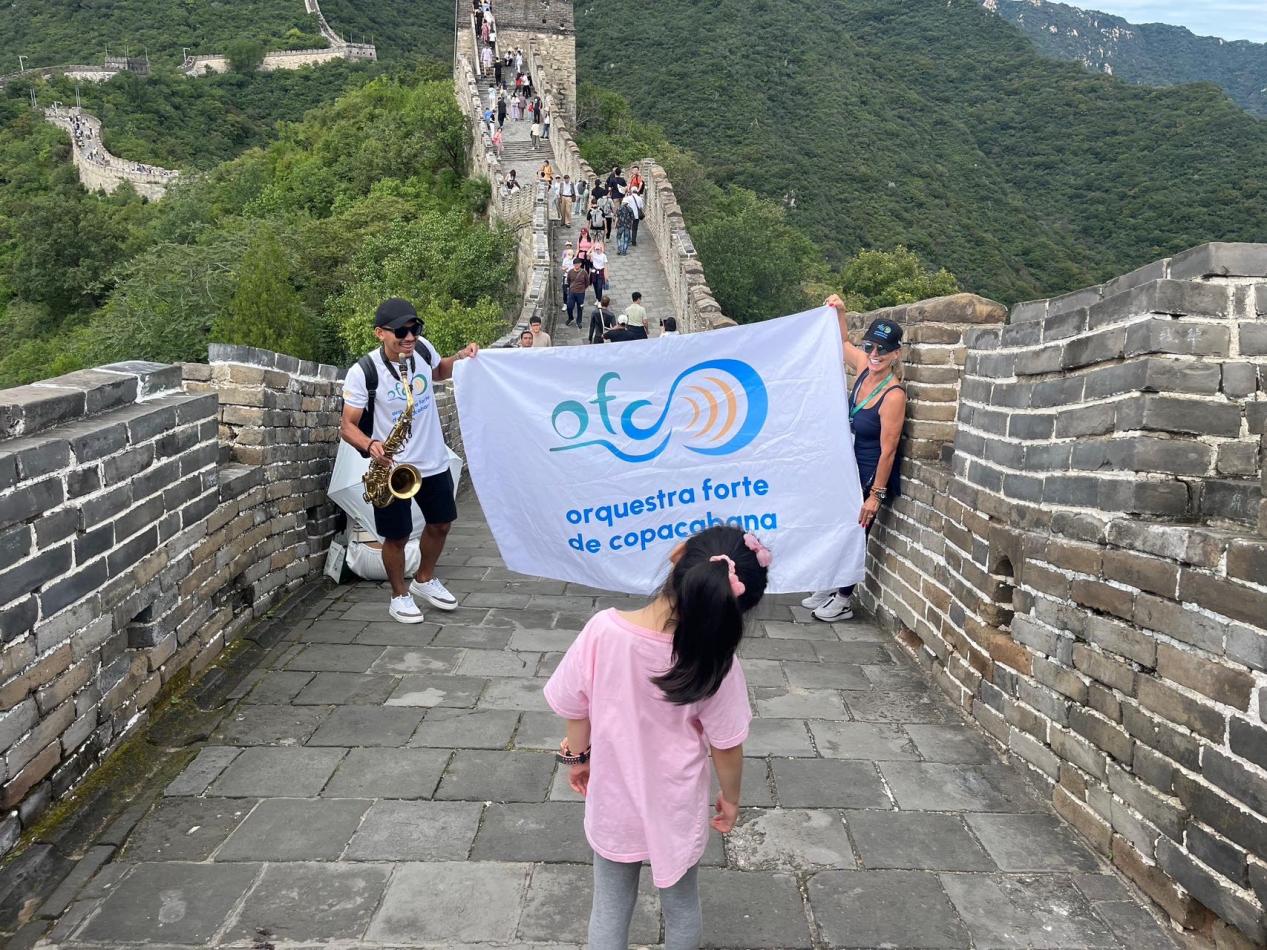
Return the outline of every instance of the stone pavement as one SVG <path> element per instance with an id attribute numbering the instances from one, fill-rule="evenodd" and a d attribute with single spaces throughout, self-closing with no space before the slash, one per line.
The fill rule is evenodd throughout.
<path id="1" fill-rule="evenodd" d="M 639 602 L 571 584 L 525 577 L 506 570 L 469 490 L 441 566 L 463 606 L 412 628 L 387 621 L 385 589 L 365 583 L 330 588 L 300 610 L 287 635 L 235 691 L 233 706 L 191 764 L 162 792 L 112 860 L 91 874 L 110 849 L 91 850 L 79 872 L 80 888 L 43 947 L 341 947 L 578 946 L 584 941 L 590 874 L 580 804 L 552 757 L 562 726 L 547 710 L 540 690 L 565 649 L 594 610 Z M 788 596 L 763 602 L 741 649 L 756 718 L 747 745 L 742 822 L 726 840 L 714 834 L 701 873 L 707 944 L 720 947 L 1169 947 L 1171 943 L 1132 894 L 1078 841 L 879 629 L 867 622 L 817 624 Z M 662 934 L 648 874 L 632 931 L 637 942 L 654 945 Z"/>

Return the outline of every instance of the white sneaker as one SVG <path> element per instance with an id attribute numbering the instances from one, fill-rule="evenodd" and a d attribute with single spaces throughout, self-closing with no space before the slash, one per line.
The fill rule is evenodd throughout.
<path id="1" fill-rule="evenodd" d="M 815 610 L 823 606 L 830 601 L 835 592 L 834 590 L 827 590 L 823 591 L 817 591 L 802 599 L 801 606 L 809 610 Z"/>
<path id="2" fill-rule="evenodd" d="M 852 619 L 851 598 L 840 595 L 839 592 L 834 592 L 826 603 L 814 610 L 811 615 L 816 619 L 825 622 L 843 621 Z"/>
<path id="3" fill-rule="evenodd" d="M 424 622 L 424 615 L 409 594 L 391 598 L 389 609 L 389 615 L 396 621 L 407 624 L 415 624 Z"/>
<path id="4" fill-rule="evenodd" d="M 443 584 L 439 579 L 433 577 L 430 581 L 422 582 L 415 580 L 410 584 L 410 592 L 414 597 L 427 600 L 436 608 L 447 611 L 455 610 L 458 605 L 457 599 Z"/>

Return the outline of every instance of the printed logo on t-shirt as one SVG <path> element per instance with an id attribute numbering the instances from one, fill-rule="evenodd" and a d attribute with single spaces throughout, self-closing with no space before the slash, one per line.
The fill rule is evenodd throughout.
<path id="1" fill-rule="evenodd" d="M 421 412 L 430 406 L 431 398 L 429 394 L 431 386 L 430 380 L 424 373 L 416 373 L 410 380 L 415 402 L 414 409 L 415 417 Z M 394 380 L 387 394 L 387 398 L 394 403 L 399 402 L 401 408 L 393 408 L 391 414 L 393 423 L 398 420 L 403 413 L 406 397 L 401 380 Z"/>

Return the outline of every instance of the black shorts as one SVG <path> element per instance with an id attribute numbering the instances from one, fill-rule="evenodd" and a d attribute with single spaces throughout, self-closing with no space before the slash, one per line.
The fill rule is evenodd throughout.
<path id="1" fill-rule="evenodd" d="M 447 469 L 441 473 L 423 478 L 418 492 L 414 498 L 427 524 L 448 524 L 457 520 L 457 510 L 451 473 Z M 377 533 L 386 540 L 398 540 L 408 538 L 412 533 L 411 501 L 407 499 L 397 499 L 384 508 L 374 508 L 374 520 Z"/>

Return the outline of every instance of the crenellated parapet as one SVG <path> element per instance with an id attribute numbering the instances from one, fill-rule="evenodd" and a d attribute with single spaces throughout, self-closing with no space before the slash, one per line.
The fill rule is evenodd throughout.
<path id="1" fill-rule="evenodd" d="M 874 529 L 863 600 L 962 707 L 1048 790 L 1056 810 L 1183 927 L 1223 941 L 1232 926 L 1254 946 L 1267 942 L 1267 549 L 1263 444 L 1267 418 L 1267 245 L 1210 244 L 1084 291 L 1016 306 L 1005 323 L 1003 307 L 975 298 L 943 298 L 884 313 L 907 327 L 909 409 L 902 493 Z"/>

